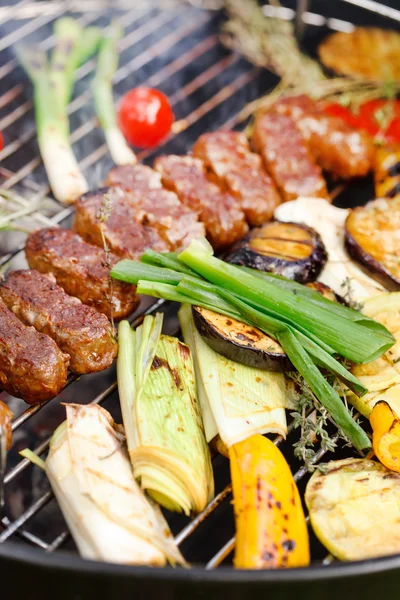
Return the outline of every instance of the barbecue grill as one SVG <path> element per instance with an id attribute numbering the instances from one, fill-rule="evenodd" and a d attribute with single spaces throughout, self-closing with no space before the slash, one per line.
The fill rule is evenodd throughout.
<path id="1" fill-rule="evenodd" d="M 23 401 L 7 397 L 7 402 L 16 416 L 13 424 L 14 444 L 7 457 L 0 457 L 0 594 L 2 598 L 52 598 L 82 600 L 89 598 L 115 598 L 124 593 L 137 598 L 221 598 L 270 597 L 283 599 L 309 597 L 371 598 L 378 594 L 388 599 L 398 598 L 397 583 L 400 579 L 400 555 L 350 564 L 336 563 L 311 534 L 312 566 L 306 569 L 255 572 L 235 571 L 231 568 L 234 533 L 228 460 L 218 454 L 213 460 L 216 482 L 216 496 L 203 513 L 190 520 L 178 515 L 167 515 L 170 526 L 186 558 L 194 565 L 191 570 L 155 569 L 104 564 L 80 559 L 46 478 L 40 469 L 18 455 L 26 445 L 42 455 L 46 452 L 52 432 L 66 414 L 61 402 L 102 403 L 120 423 L 115 366 L 104 372 L 80 378 L 70 376 L 67 386 L 59 397 L 41 405 L 25 408 Z M 53 20 L 70 11 L 81 23 L 106 25 L 112 16 L 120 18 L 126 32 L 120 44 L 120 65 L 115 78 L 115 93 L 117 97 L 132 87 L 143 84 L 159 88 L 169 96 L 177 119 L 172 135 L 157 153 L 180 153 L 188 151 L 201 132 L 223 127 L 242 129 L 245 124 L 243 107 L 276 84 L 275 76 L 248 63 L 238 54 L 229 52 L 219 43 L 218 32 L 223 14 L 217 1 L 208 0 L 120 1 L 94 0 L 37 2 L 22 1 L 0 8 L 0 127 L 6 143 L 0 153 L 0 186 L 10 191 L 10 202 L 37 204 L 37 210 L 21 222 L 29 230 L 48 225 L 70 226 L 73 208 L 66 208 L 52 199 L 37 147 L 30 87 L 15 57 L 14 48 L 17 43 L 39 41 L 44 49 L 50 49 L 55 41 L 51 34 Z M 395 0 L 391 6 L 368 0 L 339 0 L 335 2 L 298 0 L 280 7 L 265 6 L 267 14 L 273 12 L 283 19 L 295 19 L 297 32 L 305 46 L 312 52 L 321 36 L 328 30 L 350 31 L 355 23 L 399 28 L 400 14 Z M 111 165 L 101 130 L 97 127 L 88 86 L 95 63 L 91 59 L 79 69 L 75 95 L 69 109 L 74 150 L 92 188 L 99 187 Z M 23 253 L 24 233 L 0 233 L 0 266 L 4 269 L 26 266 Z M 131 320 L 137 325 L 147 312 L 164 311 L 166 331 L 171 334 L 179 333 L 175 305 L 161 300 L 153 303 L 143 301 Z M 372 185 L 367 183 L 350 185 L 337 196 L 335 202 L 341 206 L 360 204 L 373 196 Z M 292 444 L 296 434 L 289 433 L 287 441 L 276 439 L 292 467 L 301 491 L 309 474 L 293 456 Z M 151 164 L 157 152 L 144 150 L 137 158 Z M 316 461 L 332 458 L 321 448 L 316 455 Z M 346 450 L 339 448 L 335 456 L 345 457 Z"/>

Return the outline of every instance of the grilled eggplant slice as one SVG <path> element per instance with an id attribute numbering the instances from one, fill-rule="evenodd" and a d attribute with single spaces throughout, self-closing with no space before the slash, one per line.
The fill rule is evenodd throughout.
<path id="1" fill-rule="evenodd" d="M 235 319 L 222 315 L 201 307 L 192 307 L 194 321 L 197 329 L 208 345 L 219 354 L 233 361 L 252 367 L 264 370 L 278 372 L 293 370 L 293 366 L 279 344 L 261 331 Z"/>
<path id="2" fill-rule="evenodd" d="M 362 207 L 358 207 L 351 211 L 346 219 L 345 230 L 345 241 L 347 250 L 351 257 L 356 260 L 368 270 L 372 277 L 384 285 L 387 289 L 398 290 L 400 286 L 400 238 L 398 233 L 400 228 L 400 196 L 392 199 L 380 199 L 374 200 Z"/>
<path id="3" fill-rule="evenodd" d="M 307 226 L 289 222 L 272 221 L 260 228 L 252 230 L 248 236 L 234 246 L 230 254 L 226 257 L 226 261 L 232 263 L 278 274 L 300 283 L 305 283 L 316 280 L 327 260 L 327 254 L 321 238 L 317 232 Z"/>
<path id="4" fill-rule="evenodd" d="M 306 286 L 316 291 L 326 298 L 334 302 L 337 302 L 341 304 L 347 305 L 347 304 L 343 297 L 333 291 L 330 287 L 319 281 L 317 281 L 306 284 Z"/>

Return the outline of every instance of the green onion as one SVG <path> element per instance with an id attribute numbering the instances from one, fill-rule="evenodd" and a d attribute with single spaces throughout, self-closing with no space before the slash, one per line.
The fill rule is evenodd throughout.
<path id="1" fill-rule="evenodd" d="M 267 313 L 269 309 L 280 314 L 282 319 L 289 319 L 293 322 L 303 327 L 334 349 L 337 353 L 350 360 L 357 363 L 368 362 L 378 357 L 394 344 L 394 338 L 389 332 L 373 331 L 363 325 L 331 312 L 329 306 L 323 307 L 313 304 L 311 310 L 310 303 L 307 299 L 299 295 L 295 296 L 291 293 L 267 281 L 263 281 L 206 253 L 199 244 L 195 241 L 179 255 L 183 262 L 208 280 L 237 295 L 264 307 Z M 336 303 L 328 301 L 332 306 Z"/>
<path id="2" fill-rule="evenodd" d="M 184 278 L 185 274 L 168 269 L 145 264 L 126 259 L 121 261 L 120 261 L 112 268 L 110 273 L 112 277 L 136 285 L 139 280 L 144 280 L 169 284 L 176 285 Z"/>
<path id="3" fill-rule="evenodd" d="M 348 437 L 356 448 L 360 450 L 368 448 L 372 445 L 367 435 L 360 425 L 354 420 L 338 394 L 321 373 L 315 365 L 308 354 L 298 342 L 293 332 L 288 328 L 278 333 L 278 340 L 284 349 L 293 365 L 308 384 L 311 389 L 321 403 L 328 411 L 337 424 Z"/>
<path id="4" fill-rule="evenodd" d="M 140 257 L 140 262 L 154 266 L 162 267 L 166 268 L 182 273 L 193 276 L 198 277 L 198 276 L 193 270 L 189 268 L 180 261 L 179 260 L 176 253 L 171 252 L 167 252 L 163 253 L 156 252 L 148 248 Z"/>
<path id="5" fill-rule="evenodd" d="M 113 77 L 118 66 L 118 49 L 117 44 L 122 35 L 122 28 L 118 23 L 114 22 L 110 27 L 100 46 L 96 73 L 93 81 L 92 88 L 97 116 L 103 129 L 107 144 L 112 158 L 115 164 L 119 165 L 132 164 L 136 164 L 136 157 L 134 153 L 128 145 L 118 125 L 113 97 L 112 82 Z"/>

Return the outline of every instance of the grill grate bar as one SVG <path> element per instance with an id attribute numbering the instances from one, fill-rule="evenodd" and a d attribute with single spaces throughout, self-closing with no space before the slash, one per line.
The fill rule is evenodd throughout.
<path id="1" fill-rule="evenodd" d="M 31 506 L 6 528 L 4 532 L 0 534 L 0 543 L 5 541 L 15 533 L 32 517 L 40 511 L 53 497 L 53 493 L 50 491 L 48 491 L 35 502 Z"/>
<path id="2" fill-rule="evenodd" d="M 22 529 L 17 531 L 16 534 L 19 538 L 23 539 L 40 548 L 44 550 L 47 550 L 49 546 L 45 541 L 29 532 Z M 3 526 L 9 526 L 11 523 L 7 517 L 4 517 L 1 521 Z"/>

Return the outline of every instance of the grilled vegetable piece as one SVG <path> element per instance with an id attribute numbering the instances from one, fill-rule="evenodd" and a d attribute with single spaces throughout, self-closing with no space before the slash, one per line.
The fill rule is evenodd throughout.
<path id="1" fill-rule="evenodd" d="M 7 451 L 11 448 L 12 442 L 12 419 L 14 415 L 7 405 L 4 402 L 0 401 L 0 456 L 1 454 L 1 445 L 4 441 L 4 446 Z"/>
<path id="2" fill-rule="evenodd" d="M 375 177 L 375 194 L 377 198 L 381 198 L 385 197 L 390 198 L 394 198 L 400 195 L 400 145 L 390 146 L 377 147 L 375 153 L 374 167 Z"/>
<path id="3" fill-rule="evenodd" d="M 238 242 L 226 258 L 227 262 L 256 269 L 262 271 L 266 271 L 278 274 L 301 283 L 305 283 L 315 280 L 319 275 L 327 260 L 327 254 L 320 236 L 317 232 L 305 225 L 287 222 L 273 221 L 258 229 L 254 229 L 244 240 Z"/>
<path id="4" fill-rule="evenodd" d="M 391 200 L 387 199 L 379 199 L 371 201 L 364 206 L 353 209 L 349 214 L 346 220 L 346 232 L 345 237 L 347 249 L 351 257 L 367 268 L 373 278 L 379 281 L 388 289 L 399 289 L 400 283 L 400 240 L 398 233 L 400 226 L 400 197 Z"/>
<path id="5" fill-rule="evenodd" d="M 247 439 L 231 446 L 229 450 L 236 532 L 236 540 L 234 562 L 235 568 L 248 569 L 286 568 L 308 566 L 310 562 L 310 556 L 308 532 L 301 501 L 297 487 L 285 458 L 272 441 L 260 435 L 253 435 Z"/>
<path id="6" fill-rule="evenodd" d="M 351 32 L 337 32 L 330 35 L 320 44 L 318 50 L 320 59 L 325 66 L 338 73 L 375 80 L 388 81 L 400 81 L 400 34 L 393 30 L 370 27 L 357 27 Z M 374 48 L 373 54 L 370 49 Z"/>
<path id="7" fill-rule="evenodd" d="M 264 171 L 260 156 L 250 151 L 250 147 L 246 136 L 241 132 L 223 130 L 201 135 L 193 148 L 193 155 L 203 160 L 210 175 L 216 179 L 217 183 L 239 199 L 240 205 L 250 226 L 260 226 L 272 218 L 274 210 L 281 200 L 274 183 L 268 174 Z"/>
<path id="8" fill-rule="evenodd" d="M 114 280 L 110 287 L 110 270 L 107 263 L 112 266 L 118 262 L 119 258 L 115 255 L 107 256 L 103 249 L 86 243 L 81 237 L 70 230 L 55 227 L 41 229 L 33 232 L 28 236 L 25 247 L 25 253 L 27 261 L 30 267 L 42 273 L 52 273 L 61 287 L 70 295 L 79 298 L 83 303 L 93 307 L 110 318 L 112 313 L 113 318 L 117 320 L 127 317 L 138 307 L 139 300 L 134 286 Z"/>
<path id="9" fill-rule="evenodd" d="M 85 194 L 77 201 L 75 217 L 73 228 L 79 235 L 89 243 L 104 248 L 104 240 L 109 249 L 117 255 L 137 259 L 148 248 L 161 251 L 165 251 L 170 249 L 157 232 L 152 228 L 142 224 L 136 210 L 125 197 L 124 191 L 118 188 L 104 188 Z"/>
<path id="10" fill-rule="evenodd" d="M 379 400 L 374 406 L 370 416 L 370 420 L 373 431 L 373 435 L 372 439 L 374 452 L 381 463 L 389 469 L 393 471 L 400 472 L 400 421 L 398 416 L 389 405 L 387 402 Z"/>
<path id="11" fill-rule="evenodd" d="M 196 374 L 196 380 L 207 439 L 209 442 L 218 432 L 224 444 L 228 447 L 256 433 L 279 433 L 285 437 L 287 432 L 285 409 L 293 407 L 295 394 L 293 388 L 285 380 L 283 374 L 256 369 L 230 360 L 215 352 L 202 338 L 195 326 L 190 306 L 182 305 L 179 312 L 179 318 L 185 342 L 192 350 Z"/>
<path id="12" fill-rule="evenodd" d="M 281 99 L 273 105 L 272 110 L 293 119 L 300 131 L 312 155 L 319 166 L 325 171 L 344 179 L 364 176 L 371 170 L 375 150 L 373 142 L 367 133 L 352 128 L 342 120 L 328 115 L 309 97 L 303 95 Z"/>
<path id="13" fill-rule="evenodd" d="M 73 537 L 82 556 L 89 559 L 118 563 L 164 566 L 166 561 L 183 564 L 184 560 L 174 542 L 168 526 L 158 508 L 143 495 L 133 476 L 129 459 L 121 441 L 121 432 L 107 411 L 97 405 L 67 404 L 67 419 L 53 434 L 50 444 L 50 450 L 45 463 L 45 470 Z"/>
<path id="14" fill-rule="evenodd" d="M 261 154 L 267 171 L 273 178 L 284 201 L 295 199 L 300 196 L 311 197 L 320 197 L 328 199 L 328 191 L 320 168 L 315 161 L 304 141 L 301 133 L 291 118 L 271 111 L 267 113 L 258 115 L 255 120 L 251 140 L 252 147 Z"/>
<path id="15" fill-rule="evenodd" d="M 11 395 L 22 398 L 29 404 L 35 404 L 50 399 L 57 395 L 66 384 L 69 360 L 69 356 L 63 354 L 54 341 L 48 336 L 38 332 L 32 327 L 27 327 L 11 312 L 0 298 L 0 386 Z"/>
<path id="16" fill-rule="evenodd" d="M 365 301 L 362 311 L 366 315 L 383 324 L 394 336 L 396 343 L 382 356 L 376 360 L 362 365 L 353 365 L 351 371 L 365 386 L 369 390 L 366 394 L 360 397 L 354 395 L 349 392 L 349 399 L 364 416 L 369 417 L 372 409 L 378 401 L 382 400 L 388 403 L 391 408 L 395 413 L 400 414 L 400 292 L 394 292 L 379 295 Z"/>
<path id="17" fill-rule="evenodd" d="M 290 222 L 295 222 L 307 225 L 319 233 L 328 254 L 328 259 L 318 279 L 321 282 L 329 286 L 336 294 L 350 296 L 353 301 L 361 302 L 370 297 L 385 291 L 383 286 L 366 275 L 356 262 L 350 259 L 344 247 L 345 222 L 350 210 L 335 207 L 325 200 L 314 198 L 300 198 L 295 201 L 280 205 L 275 212 L 275 218 L 281 221 Z"/>
<path id="18" fill-rule="evenodd" d="M 153 167 L 161 173 L 162 182 L 165 187 L 175 192 L 182 203 L 198 214 L 199 219 L 204 225 L 209 239 L 214 248 L 224 248 L 235 242 L 248 232 L 244 214 L 240 207 L 240 202 L 229 193 L 221 191 L 219 187 L 208 179 L 206 173 L 204 165 L 198 158 L 187 156 L 180 156 L 170 155 L 157 158 Z"/>
<path id="19" fill-rule="evenodd" d="M 306 286 L 316 291 L 329 300 L 343 304 L 346 304 L 346 302 L 341 296 L 337 294 L 328 286 L 318 281 L 314 281 L 306 284 Z"/>
<path id="20" fill-rule="evenodd" d="M 196 392 L 193 362 L 190 348 L 175 338 L 161 335 L 162 313 L 154 317 L 147 315 L 142 325 L 132 332 L 128 321 L 121 322 L 118 329 L 120 346 L 117 369 L 119 393 L 129 452 L 135 478 L 153 499 L 166 508 L 187 514 L 201 512 L 214 495 L 214 482 L 209 450 L 206 440 Z"/>
<path id="21" fill-rule="evenodd" d="M 280 345 L 273 339 L 265 334 L 257 328 L 251 327 L 240 321 L 200 307 L 192 307 L 194 322 L 198 331 L 209 346 L 217 353 L 233 361 L 258 369 L 270 371 L 291 371 L 293 367 Z"/>
<path id="22" fill-rule="evenodd" d="M 0 287 L 0 296 L 9 309 L 13 311 L 21 321 L 28 325 L 33 325 L 37 331 L 49 335 L 65 353 L 70 356 L 70 369 L 77 373 L 88 373 L 100 371 L 111 365 L 117 353 L 117 343 L 114 337 L 111 325 L 107 318 L 92 308 L 81 303 L 79 299 L 67 295 L 63 289 L 57 285 L 53 275 L 44 275 L 34 270 L 12 270 Z"/>
<path id="23" fill-rule="evenodd" d="M 336 557 L 341 560 L 360 560 L 398 553 L 400 542 L 399 502 L 400 486 L 400 474 L 391 471 L 379 463 L 365 459 L 348 458 L 343 460 L 329 462 L 326 466 L 326 474 L 316 471 L 308 482 L 305 495 L 305 500 L 314 532 L 324 546 Z"/>

